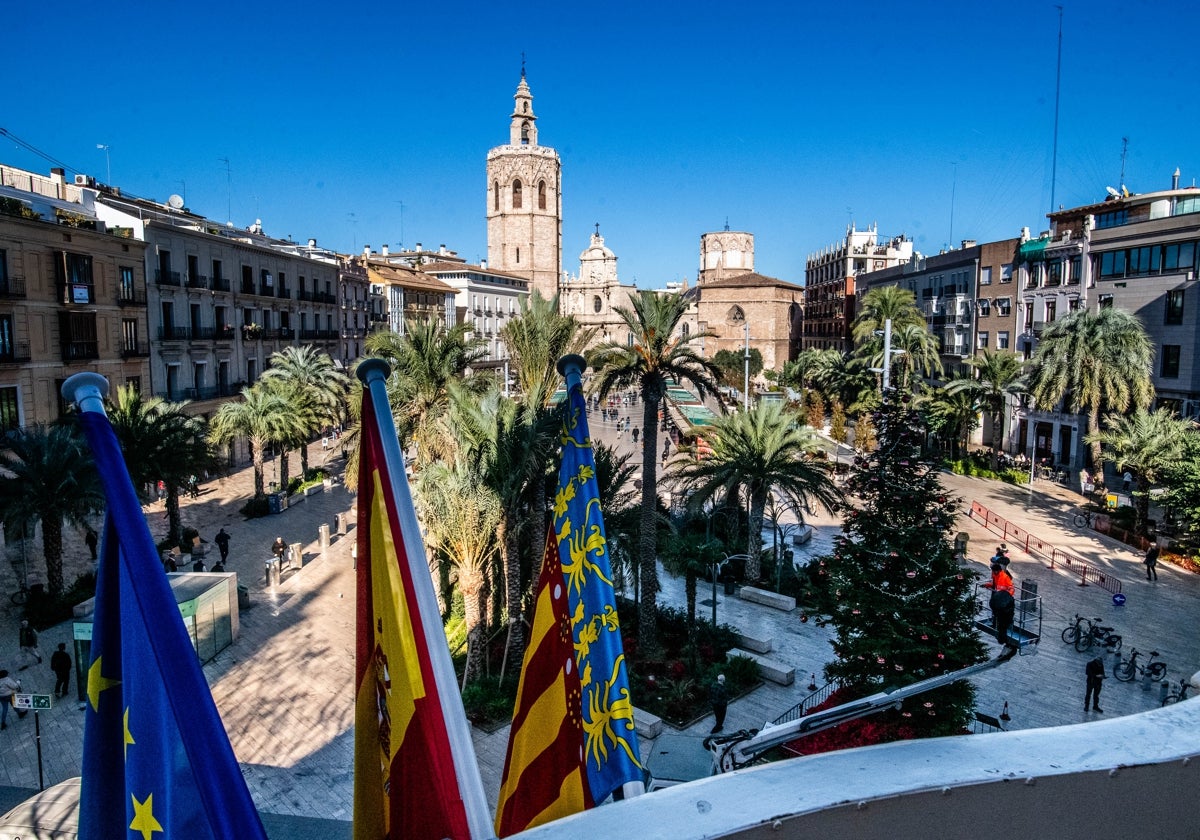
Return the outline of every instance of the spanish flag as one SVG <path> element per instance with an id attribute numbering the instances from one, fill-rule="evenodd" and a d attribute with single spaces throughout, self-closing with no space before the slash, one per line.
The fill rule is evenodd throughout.
<path id="1" fill-rule="evenodd" d="M 526 648 L 508 746 L 496 820 L 496 832 L 500 838 L 592 807 L 582 755 L 582 692 L 575 660 L 566 590 L 554 530 L 548 530 L 533 616 L 531 643 Z"/>
<path id="2" fill-rule="evenodd" d="M 381 360 L 369 359 L 358 366 L 358 376 L 364 383 L 361 411 L 358 531 L 354 816 L 354 840 L 418 840 L 442 838 L 483 838 L 491 836 L 491 822 L 467 724 L 440 618 L 385 389 L 389 367 Z"/>

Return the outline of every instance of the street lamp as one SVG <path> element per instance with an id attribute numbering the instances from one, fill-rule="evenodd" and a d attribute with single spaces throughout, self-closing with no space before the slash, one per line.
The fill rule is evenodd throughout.
<path id="1" fill-rule="evenodd" d="M 744 355 L 744 368 L 745 372 L 744 385 L 744 409 L 748 412 L 750 407 L 749 392 L 749 370 L 750 366 L 749 329 L 749 324 L 747 321 L 744 325 L 745 342 Z"/>
<path id="2" fill-rule="evenodd" d="M 749 560 L 749 555 L 745 554 L 735 554 L 726 556 L 723 560 L 715 561 L 711 564 L 712 582 L 712 621 L 714 629 L 717 627 L 717 582 L 720 572 L 729 561 L 737 559 Z"/>
<path id="3" fill-rule="evenodd" d="M 109 144 L 100 144 L 96 144 L 96 148 L 105 152 L 106 158 L 106 184 L 111 184 L 111 171 L 110 148 Z"/>

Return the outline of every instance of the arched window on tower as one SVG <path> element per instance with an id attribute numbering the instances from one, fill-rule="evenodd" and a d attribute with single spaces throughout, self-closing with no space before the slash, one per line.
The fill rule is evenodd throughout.
<path id="1" fill-rule="evenodd" d="M 519 180 L 514 180 L 512 188 L 512 205 L 513 209 L 522 209 L 522 182 Z"/>
<path id="2" fill-rule="evenodd" d="M 521 127 L 521 145 L 527 145 L 529 141 L 529 125 L 528 121 L 523 121 Z"/>
<path id="3" fill-rule="evenodd" d="M 593 297 L 593 309 L 595 313 L 601 313 L 603 308 L 603 302 L 601 297 L 597 295 Z"/>
<path id="4" fill-rule="evenodd" d="M 538 210 L 546 210 L 546 185 L 544 180 L 538 182 Z"/>
<path id="5" fill-rule="evenodd" d="M 687 340 L 690 333 L 689 323 L 684 322 L 681 326 L 682 339 Z"/>
<path id="6" fill-rule="evenodd" d="M 493 181 L 493 208 L 496 212 L 500 210 L 500 189 L 498 181 Z"/>

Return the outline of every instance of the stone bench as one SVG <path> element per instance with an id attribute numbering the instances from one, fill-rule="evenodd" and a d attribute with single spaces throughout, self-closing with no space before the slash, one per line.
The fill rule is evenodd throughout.
<path id="1" fill-rule="evenodd" d="M 751 660 L 756 663 L 760 674 L 763 678 L 781 685 L 790 685 L 794 682 L 795 674 L 795 669 L 787 664 L 774 660 L 760 654 L 738 649 L 729 650 L 728 656 L 740 656 Z"/>
<path id="2" fill-rule="evenodd" d="M 641 709 L 635 707 L 633 708 L 635 728 L 639 737 L 647 739 L 652 739 L 657 738 L 662 731 L 663 725 L 661 718 Z"/>
<path id="3" fill-rule="evenodd" d="M 740 633 L 736 636 L 738 646 L 751 651 L 764 654 L 770 652 L 773 647 L 773 640 L 768 638 L 762 639 Z"/>
<path id="4" fill-rule="evenodd" d="M 796 606 L 796 598 L 749 586 L 742 586 L 738 594 L 741 599 L 784 611 L 793 611 Z"/>

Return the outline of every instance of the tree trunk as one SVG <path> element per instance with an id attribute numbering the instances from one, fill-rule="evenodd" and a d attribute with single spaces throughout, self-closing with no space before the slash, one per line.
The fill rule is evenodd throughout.
<path id="1" fill-rule="evenodd" d="M 262 498 L 265 494 L 264 489 L 264 468 L 263 449 L 262 442 L 251 439 L 249 442 L 254 474 L 254 494 L 256 499 Z"/>
<path id="2" fill-rule="evenodd" d="M 656 518 L 658 453 L 657 449 L 658 429 L 658 410 L 662 396 L 652 384 L 645 384 L 642 390 L 643 409 L 642 496 L 639 543 L 640 600 L 638 608 L 639 631 L 638 635 L 639 649 L 644 652 L 658 649 L 657 620 Z"/>
<path id="3" fill-rule="evenodd" d="M 60 596 L 64 589 L 62 526 L 61 517 L 49 517 L 42 520 L 43 553 L 46 565 L 48 594 L 53 598 Z"/>
<path id="4" fill-rule="evenodd" d="M 463 677 L 464 686 L 479 679 L 483 672 L 484 650 L 486 643 L 486 628 L 482 619 L 485 614 L 487 588 L 484 582 L 474 577 L 464 579 L 462 566 L 460 567 L 459 584 L 464 600 L 464 617 L 467 629 L 467 653 Z"/>
<path id="5" fill-rule="evenodd" d="M 516 541 L 516 528 L 510 527 L 507 515 L 502 515 L 498 526 L 496 535 L 501 554 L 501 561 L 505 577 L 505 598 L 508 615 L 508 630 L 504 660 L 506 669 L 508 662 L 522 663 L 525 644 L 524 633 L 520 553 Z M 503 671 L 499 678 L 504 679 Z"/>
<path id="6" fill-rule="evenodd" d="M 289 450 L 285 447 L 281 447 L 280 456 L 280 483 L 279 490 L 286 493 L 288 489 L 290 481 L 289 473 L 290 471 L 290 465 Z"/>
<path id="7" fill-rule="evenodd" d="M 1002 446 L 1003 438 L 1003 424 L 1004 408 L 1002 403 L 1000 407 L 992 412 L 992 442 L 991 469 L 995 472 L 999 472 L 999 454 Z"/>
<path id="8" fill-rule="evenodd" d="M 309 471 L 309 442 L 306 442 L 300 446 L 301 471 L 301 475 L 304 480 L 307 480 Z"/>
<path id="9" fill-rule="evenodd" d="M 745 564 L 747 581 L 752 583 L 759 580 L 761 573 L 762 526 L 766 501 L 766 492 L 756 490 L 750 494 L 750 510 L 748 526 L 748 558 Z"/>
<path id="10" fill-rule="evenodd" d="M 167 493 L 165 503 L 169 526 L 168 530 L 167 539 L 175 544 L 179 544 L 182 538 L 182 531 L 179 492 L 179 488 L 171 483 L 167 483 L 166 489 Z"/>
<path id="11" fill-rule="evenodd" d="M 685 587 L 688 621 L 689 634 L 693 633 L 696 621 L 696 611 L 698 578 L 697 574 L 689 568 L 685 574 Z"/>
<path id="12" fill-rule="evenodd" d="M 1102 463 L 1101 443 L 1096 439 L 1089 447 L 1091 462 L 1088 467 L 1094 471 L 1100 471 L 1102 475 L 1103 468 Z M 1098 406 L 1088 411 L 1088 436 L 1099 434 L 1099 409 Z"/>

